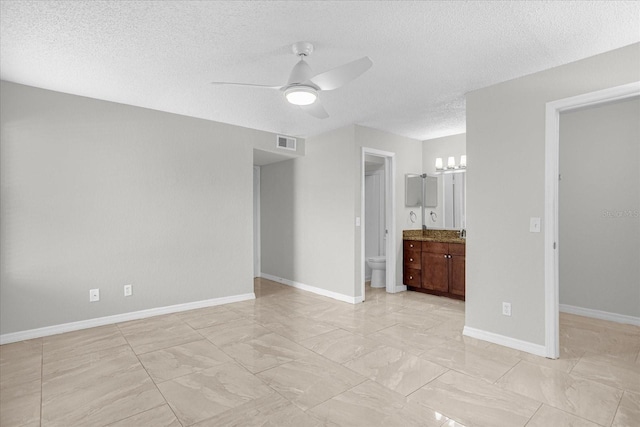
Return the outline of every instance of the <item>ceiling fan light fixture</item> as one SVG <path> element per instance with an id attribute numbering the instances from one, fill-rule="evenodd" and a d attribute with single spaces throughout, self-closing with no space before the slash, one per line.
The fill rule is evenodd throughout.
<path id="1" fill-rule="evenodd" d="M 318 96 L 317 92 L 314 88 L 307 86 L 294 86 L 285 90 L 285 96 L 288 102 L 294 105 L 302 106 L 311 105 L 317 100 Z"/>

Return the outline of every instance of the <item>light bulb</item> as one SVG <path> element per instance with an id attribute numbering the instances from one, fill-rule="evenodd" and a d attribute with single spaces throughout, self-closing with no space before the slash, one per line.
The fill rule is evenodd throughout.
<path id="1" fill-rule="evenodd" d="M 436 170 L 442 170 L 443 168 L 443 159 L 441 158 L 436 158 L 435 162 L 435 166 Z"/>
<path id="2" fill-rule="evenodd" d="M 302 106 L 311 105 L 316 101 L 317 97 L 317 91 L 311 87 L 305 86 L 295 86 L 290 88 L 285 91 L 285 96 L 288 102 L 295 105 Z"/>
<path id="3" fill-rule="evenodd" d="M 450 156 L 449 158 L 448 156 L 447 167 L 450 169 L 454 169 L 455 167 L 455 158 L 452 156 Z"/>
<path id="4" fill-rule="evenodd" d="M 465 155 L 461 155 L 460 160 L 460 167 L 462 168 L 466 168 L 467 164 L 467 156 Z"/>

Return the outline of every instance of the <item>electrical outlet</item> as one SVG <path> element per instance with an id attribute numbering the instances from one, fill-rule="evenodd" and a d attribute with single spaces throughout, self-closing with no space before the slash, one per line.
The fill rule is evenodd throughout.
<path id="1" fill-rule="evenodd" d="M 100 298 L 99 289 L 91 289 L 90 292 L 90 297 L 89 301 L 92 302 L 96 302 L 100 300 Z"/>
<path id="2" fill-rule="evenodd" d="M 128 285 L 124 285 L 124 296 L 127 297 L 132 295 L 132 285 L 130 284 L 126 284 Z"/>
<path id="3" fill-rule="evenodd" d="M 502 305 L 502 314 L 506 316 L 511 316 L 512 312 L 511 311 L 511 303 L 505 302 L 503 302 Z"/>

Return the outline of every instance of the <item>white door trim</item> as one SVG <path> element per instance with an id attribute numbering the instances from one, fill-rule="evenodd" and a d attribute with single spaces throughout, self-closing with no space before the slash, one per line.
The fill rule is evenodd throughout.
<path id="1" fill-rule="evenodd" d="M 361 210 L 360 214 L 361 222 L 361 227 L 360 234 L 361 238 L 360 251 L 361 271 L 360 275 L 361 279 L 361 293 L 363 301 L 365 294 L 365 234 L 362 228 L 365 218 L 365 157 L 367 154 L 384 158 L 385 162 L 385 216 L 386 228 L 388 231 L 385 250 L 386 258 L 386 292 L 393 293 L 407 289 L 404 286 L 400 287 L 396 287 L 396 232 L 395 209 L 395 153 L 366 147 L 362 147 L 361 158 Z"/>
<path id="2" fill-rule="evenodd" d="M 562 112 L 624 99 L 640 95 L 640 81 L 550 102 L 546 103 L 545 135 L 545 259 L 545 349 L 546 357 L 555 359 L 559 357 L 559 265 L 558 258 L 559 232 L 558 228 L 559 172 L 559 119 Z"/>

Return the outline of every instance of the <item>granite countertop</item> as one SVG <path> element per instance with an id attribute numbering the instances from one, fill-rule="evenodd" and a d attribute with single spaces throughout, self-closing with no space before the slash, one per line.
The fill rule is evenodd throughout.
<path id="1" fill-rule="evenodd" d="M 466 244 L 466 239 L 460 238 L 458 230 L 445 230 L 427 229 L 426 231 L 420 230 L 403 230 L 403 240 L 424 241 L 428 241 L 446 243 L 455 243 Z"/>

